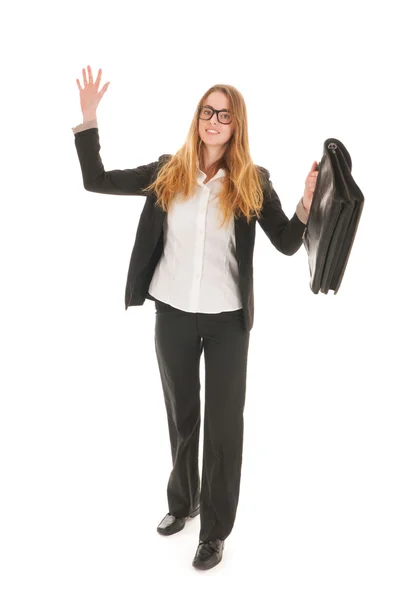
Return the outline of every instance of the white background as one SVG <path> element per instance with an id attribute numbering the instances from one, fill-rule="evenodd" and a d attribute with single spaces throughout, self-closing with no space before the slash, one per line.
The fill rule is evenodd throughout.
<path id="1" fill-rule="evenodd" d="M 1 330 L 2 356 L 0 446 L 1 600 L 89 600 L 145 598 L 203 599 L 222 594 L 228 598 L 269 598 L 273 600 L 398 600 L 400 595 L 399 385 L 398 381 L 399 163 L 398 25 L 394 2 L 160 2 L 34 3 L 14 5 L 3 17 L 2 51 Z M 223 562 L 211 571 L 199 572 L 190 565 L 198 544 L 199 517 L 188 523 L 182 532 L 167 539 L 155 531 L 168 509 L 166 491 L 171 462 L 166 416 L 154 346 L 155 304 L 123 309 L 126 275 L 144 198 L 85 192 L 71 128 L 81 122 L 77 79 L 88 64 L 111 83 L 98 109 L 101 156 L 106 170 L 129 168 L 155 161 L 161 154 L 175 152 L 184 142 L 195 107 L 205 90 L 215 83 L 230 83 L 242 92 L 248 108 L 252 160 L 268 169 L 287 216 L 292 217 L 313 161 L 321 159 L 324 139 L 337 136 L 346 146 L 353 159 L 353 175 L 365 197 L 364 210 L 339 294 L 312 294 L 305 247 L 289 258 L 277 252 L 258 225 L 254 258 L 255 320 L 250 339 L 241 491 L 235 527 L 226 541 Z M 203 409 L 204 364 L 201 368 Z"/>

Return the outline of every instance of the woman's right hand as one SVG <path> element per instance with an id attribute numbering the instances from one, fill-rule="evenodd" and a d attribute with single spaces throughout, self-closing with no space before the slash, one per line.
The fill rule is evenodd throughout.
<path id="1" fill-rule="evenodd" d="M 108 88 L 110 82 L 107 82 L 98 92 L 102 71 L 100 68 L 95 82 L 94 83 L 91 68 L 88 64 L 87 70 L 88 72 L 88 78 L 87 80 L 85 68 L 82 69 L 84 86 L 82 89 L 79 79 L 76 79 L 77 84 L 80 91 L 80 104 L 83 115 L 90 117 L 95 118 L 97 107 L 105 92 Z"/>

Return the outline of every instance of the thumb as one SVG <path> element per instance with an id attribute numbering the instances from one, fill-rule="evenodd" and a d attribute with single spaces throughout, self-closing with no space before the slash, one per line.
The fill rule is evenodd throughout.
<path id="1" fill-rule="evenodd" d="M 107 82 L 100 91 L 99 93 L 100 97 L 100 99 L 101 99 L 107 90 L 109 86 L 110 82 Z"/>
<path id="2" fill-rule="evenodd" d="M 314 161 L 311 168 L 311 172 L 318 170 L 318 162 L 316 161 Z"/>

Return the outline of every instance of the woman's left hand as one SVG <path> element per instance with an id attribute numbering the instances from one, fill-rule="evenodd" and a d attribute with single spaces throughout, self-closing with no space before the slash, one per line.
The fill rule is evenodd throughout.
<path id="1" fill-rule="evenodd" d="M 303 196 L 302 201 L 304 207 L 307 212 L 309 212 L 311 205 L 316 184 L 316 180 L 318 175 L 317 165 L 319 164 L 315 160 L 308 175 L 305 182 L 305 187 Z"/>

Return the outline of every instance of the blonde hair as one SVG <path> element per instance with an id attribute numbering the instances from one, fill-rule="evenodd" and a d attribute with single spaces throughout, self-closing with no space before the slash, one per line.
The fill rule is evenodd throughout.
<path id="1" fill-rule="evenodd" d="M 229 141 L 223 157 L 213 165 L 213 175 L 222 167 L 226 172 L 219 195 L 219 201 L 223 216 L 222 226 L 233 215 L 237 217 L 244 214 L 248 223 L 255 213 L 259 217 L 263 201 L 263 195 L 266 188 L 269 193 L 271 188 L 268 170 L 255 166 L 251 158 L 249 148 L 247 112 L 243 97 L 237 89 L 229 85 L 218 84 L 213 86 L 203 95 L 194 114 L 187 138 L 184 144 L 160 169 L 156 179 L 146 190 L 155 192 L 157 197 L 157 204 L 167 211 L 176 193 L 181 193 L 184 199 L 188 200 L 194 193 L 197 183 L 198 169 L 202 161 L 202 142 L 198 130 L 198 110 L 211 92 L 218 91 L 224 93 L 229 99 L 233 119 L 234 131 Z"/>

